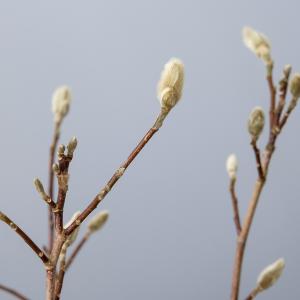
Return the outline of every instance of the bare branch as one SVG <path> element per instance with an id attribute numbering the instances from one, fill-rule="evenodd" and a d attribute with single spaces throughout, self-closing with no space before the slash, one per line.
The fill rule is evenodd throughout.
<path id="1" fill-rule="evenodd" d="M 60 123 L 56 122 L 55 122 L 54 131 L 52 141 L 50 147 L 49 159 L 48 172 L 48 177 L 49 181 L 48 192 L 50 199 L 53 199 L 54 191 L 54 173 L 52 167 L 54 163 L 55 152 L 59 138 L 60 132 Z M 51 251 L 53 246 L 54 232 L 54 226 L 53 215 L 51 207 L 49 207 L 48 210 L 48 227 L 49 225 L 48 232 L 48 248 L 51 253 Z"/>
<path id="2" fill-rule="evenodd" d="M 77 245 L 75 249 L 74 249 L 66 263 L 65 268 L 66 272 L 70 266 L 73 262 L 79 252 L 88 240 L 92 232 L 88 231 L 87 232 L 80 241 Z"/>
<path id="3" fill-rule="evenodd" d="M 2 290 L 14 296 L 18 299 L 23 300 L 28 300 L 30 299 L 26 297 L 19 292 L 13 289 L 8 287 L 1 284 L 0 285 L 0 290 Z"/>
<path id="4" fill-rule="evenodd" d="M 230 184 L 229 188 L 231 196 L 232 201 L 232 205 L 234 214 L 234 221 L 236 229 L 237 235 L 239 235 L 241 231 L 241 227 L 240 218 L 239 214 L 238 201 L 235 191 L 236 178 L 235 177 L 230 180 Z"/>
<path id="5" fill-rule="evenodd" d="M 162 117 L 164 118 L 166 116 L 164 113 L 160 113 L 153 127 L 150 128 L 150 129 L 131 153 L 127 159 L 115 172 L 111 178 L 107 183 L 86 208 L 69 227 L 65 229 L 65 233 L 68 237 L 75 229 L 77 227 L 83 222 L 105 197 L 113 187 L 117 181 L 121 178 L 127 168 L 144 147 L 159 129 L 156 125 L 157 123 L 162 124 Z"/>
<path id="6" fill-rule="evenodd" d="M 252 139 L 251 143 L 255 156 L 256 160 L 256 164 L 259 177 L 263 182 L 264 179 L 264 174 L 262 166 L 261 159 L 260 151 L 257 146 L 257 142 L 256 139 Z"/>
<path id="7" fill-rule="evenodd" d="M 49 258 L 47 256 L 44 252 L 44 251 L 40 249 L 24 231 L 15 223 L 8 217 L 4 214 L 1 211 L 0 214 L 0 220 L 7 224 L 7 225 L 11 227 L 11 229 L 15 231 L 26 243 L 38 256 L 43 262 L 45 264 L 47 264 L 49 262 Z"/>

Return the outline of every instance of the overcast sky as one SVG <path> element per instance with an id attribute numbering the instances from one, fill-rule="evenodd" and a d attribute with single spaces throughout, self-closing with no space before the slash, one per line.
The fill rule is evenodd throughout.
<path id="1" fill-rule="evenodd" d="M 235 152 L 239 160 L 237 191 L 243 217 L 246 210 L 256 175 L 255 162 L 246 128 L 248 114 L 257 104 L 268 110 L 268 92 L 263 64 L 242 44 L 241 30 L 244 25 L 250 25 L 266 34 L 272 42 L 276 83 L 285 64 L 291 63 L 295 71 L 300 71 L 299 1 L 230 0 L 226 1 L 157 0 L 65 1 L 21 1 L 0 1 L 0 130 L 1 134 L 0 181 L 1 209 L 26 230 L 39 246 L 47 241 L 47 211 L 33 187 L 33 178 L 38 177 L 46 184 L 47 176 L 48 150 L 53 128 L 53 117 L 51 111 L 51 96 L 54 89 L 61 84 L 70 85 L 73 97 L 72 107 L 62 127 L 61 143 L 66 143 L 75 134 L 80 142 L 71 166 L 70 190 L 65 207 L 66 219 L 89 203 L 153 123 L 159 110 L 159 104 L 156 98 L 156 85 L 163 67 L 170 57 L 179 57 L 185 63 L 186 79 L 182 101 L 167 118 L 163 127 L 137 158 L 97 210 L 108 209 L 111 215 L 104 229 L 92 237 L 66 275 L 62 299 L 142 300 L 229 299 L 232 267 L 235 248 L 235 236 L 225 163 L 228 154 Z M 297 108 L 279 139 L 266 186 L 261 199 L 247 246 L 241 286 L 241 300 L 254 287 L 257 276 L 264 267 L 280 257 L 286 258 L 286 270 L 277 285 L 258 297 L 263 300 L 298 299 L 300 294 L 299 276 L 300 268 L 299 248 L 300 170 L 299 108 Z M 0 282 L 18 289 L 32 299 L 43 299 L 45 283 L 44 269 L 40 261 L 15 233 L 4 224 L 0 224 Z M 14 299 L 1 292 L 0 299 Z M 258 145 L 264 146 L 266 134 Z M 81 234 L 86 230 L 83 224 Z"/>

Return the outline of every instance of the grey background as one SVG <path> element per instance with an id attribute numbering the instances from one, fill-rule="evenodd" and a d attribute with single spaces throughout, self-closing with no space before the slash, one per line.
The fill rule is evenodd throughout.
<path id="1" fill-rule="evenodd" d="M 0 130 L 1 134 L 0 181 L 1 209 L 25 229 L 40 246 L 46 241 L 46 207 L 33 188 L 32 179 L 38 175 L 46 184 L 48 149 L 52 129 L 51 96 L 54 89 L 61 84 L 71 85 L 73 101 L 70 113 L 64 122 L 61 141 L 66 143 L 73 134 L 79 138 L 79 146 L 71 168 L 70 192 L 66 206 L 66 218 L 87 205 L 152 124 L 159 108 L 156 98 L 156 85 L 163 65 L 172 55 L 181 58 L 186 65 L 186 80 L 183 99 L 166 120 L 165 125 L 144 150 L 99 208 L 109 210 L 112 216 L 103 231 L 92 238 L 66 276 L 62 299 L 229 299 L 235 237 L 225 164 L 228 154 L 235 151 L 240 161 L 238 188 L 241 210 L 244 215 L 256 174 L 253 154 L 249 146 L 246 121 L 250 111 L 256 104 L 268 109 L 268 92 L 262 63 L 242 45 L 240 32 L 243 25 L 250 25 L 266 34 L 272 40 L 276 81 L 285 63 L 293 64 L 294 70 L 300 70 L 299 15 L 299 1 L 114 1 L 11 1 L 0 1 Z M 299 275 L 300 270 L 299 247 L 300 169 L 299 108 L 297 108 L 280 139 L 248 242 L 242 279 L 241 294 L 242 300 L 254 285 L 258 273 L 267 265 L 280 257 L 286 257 L 286 269 L 280 282 L 258 299 L 298 299 L 300 294 Z M 17 288 L 33 299 L 44 299 L 44 269 L 39 260 L 8 227 L 1 224 L 0 282 Z M 0 299 L 12 299 L 1 293 Z"/>

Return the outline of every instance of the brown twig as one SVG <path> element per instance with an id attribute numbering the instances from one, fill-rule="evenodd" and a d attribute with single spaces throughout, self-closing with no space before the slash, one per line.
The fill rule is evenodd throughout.
<path id="1" fill-rule="evenodd" d="M 250 294 L 249 294 L 245 300 L 252 300 L 256 297 L 260 290 L 257 286 L 256 288 L 253 289 Z"/>
<path id="2" fill-rule="evenodd" d="M 11 227 L 11 229 L 15 231 L 26 243 L 38 256 L 42 261 L 45 265 L 46 264 L 49 262 L 49 258 L 48 257 L 44 252 L 44 251 L 40 249 L 24 231 L 15 223 L 8 217 L 4 214 L 1 211 L 0 214 L 0 220 L 7 224 L 7 225 Z"/>
<path id="3" fill-rule="evenodd" d="M 53 198 L 54 192 L 54 173 L 52 167 L 54 163 L 55 152 L 57 147 L 57 145 L 59 138 L 60 132 L 59 134 L 60 123 L 55 122 L 54 131 L 52 141 L 50 146 L 49 161 L 48 171 L 49 173 L 48 178 L 49 176 L 49 182 L 48 191 L 50 199 L 55 199 Z M 52 209 L 50 206 L 48 209 L 48 227 L 49 225 L 48 232 L 48 247 L 50 253 L 51 251 L 53 246 L 54 232 L 54 225 Z"/>
<path id="4" fill-rule="evenodd" d="M 255 184 L 246 215 L 242 227 L 240 234 L 237 241 L 233 272 L 232 281 L 231 300 L 238 300 L 240 284 L 242 266 L 245 249 L 246 244 L 255 213 L 258 202 L 263 188 L 265 184 L 268 171 L 271 159 L 275 149 L 275 144 L 280 131 L 276 131 L 272 130 L 273 128 L 273 114 L 275 102 L 275 89 L 273 85 L 272 76 L 267 77 L 271 95 L 270 112 L 270 126 L 269 139 L 265 151 L 264 159 L 262 165 L 261 163 L 264 177 L 259 176 Z M 282 129 L 288 118 L 290 114 L 293 110 L 297 104 L 297 100 L 293 99 L 290 104 L 280 123 L 280 129 Z"/>
<path id="5" fill-rule="evenodd" d="M 273 76 L 271 71 L 270 75 L 267 76 L 267 80 L 269 88 L 270 94 L 270 108 L 269 112 L 270 126 L 270 130 L 272 131 L 275 121 L 275 116 L 276 98 L 276 89 L 273 82 Z"/>
<path id="6" fill-rule="evenodd" d="M 0 290 L 2 290 L 14 296 L 18 299 L 23 300 L 28 300 L 30 299 L 26 297 L 19 292 L 13 289 L 8 287 L 1 284 L 0 285 Z"/>
<path id="7" fill-rule="evenodd" d="M 292 98 L 288 107 L 287 110 L 282 117 L 282 118 L 279 124 L 279 129 L 281 130 L 283 128 L 287 121 L 289 117 L 289 116 L 296 106 L 298 101 L 298 99 L 294 98 Z"/>
<path id="8" fill-rule="evenodd" d="M 70 266 L 73 262 L 79 252 L 84 245 L 88 240 L 91 234 L 89 230 L 83 237 L 71 254 L 67 261 L 65 267 L 66 272 Z"/>
<path id="9" fill-rule="evenodd" d="M 236 229 L 237 235 L 239 235 L 241 231 L 241 227 L 240 218 L 239 214 L 238 201 L 235 191 L 236 178 L 231 178 L 230 181 L 229 189 L 231 196 L 233 210 L 234 216 L 234 221 Z"/>
<path id="10" fill-rule="evenodd" d="M 145 135 L 136 147 L 131 153 L 127 159 L 115 172 L 111 178 L 107 183 L 91 202 L 69 227 L 65 229 L 65 233 L 68 237 L 75 229 L 77 227 L 81 224 L 98 205 L 105 197 L 113 187 L 117 181 L 121 178 L 127 168 L 148 142 L 152 137 L 160 128 L 155 124 L 161 124 L 166 115 L 161 112 L 155 123 Z"/>
<path id="11" fill-rule="evenodd" d="M 287 90 L 288 86 L 288 82 L 291 71 L 291 68 L 287 66 L 288 67 L 284 69 L 283 77 L 280 81 L 279 86 L 279 93 L 280 91 L 279 97 L 279 101 L 275 111 L 275 123 L 277 128 L 278 128 L 280 117 L 285 105 L 286 99 Z"/>
<path id="12" fill-rule="evenodd" d="M 264 180 L 264 174 L 261 162 L 261 157 L 259 148 L 257 147 L 257 143 L 256 139 L 252 139 L 251 144 L 252 147 L 255 155 L 257 169 L 259 177 L 262 180 Z"/>
<path id="13" fill-rule="evenodd" d="M 65 155 L 62 155 L 59 159 L 59 174 L 57 175 L 58 179 L 58 187 L 59 185 L 58 191 L 57 204 L 55 210 L 54 209 L 55 226 L 57 233 L 61 233 L 63 230 L 63 211 L 67 192 L 68 188 L 68 181 L 69 173 L 68 175 L 69 165 L 72 159 L 73 158 Z"/>

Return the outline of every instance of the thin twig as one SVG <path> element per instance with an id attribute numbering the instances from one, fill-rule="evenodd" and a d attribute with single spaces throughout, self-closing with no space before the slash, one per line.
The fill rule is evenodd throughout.
<path id="1" fill-rule="evenodd" d="M 61 233 L 63 230 L 63 213 L 66 196 L 68 188 L 68 181 L 69 173 L 68 175 L 69 165 L 72 159 L 72 157 L 62 155 L 59 160 L 59 174 L 57 175 L 58 179 L 58 191 L 57 204 L 55 210 L 54 209 L 55 226 L 57 233 Z"/>
<path id="2" fill-rule="evenodd" d="M 291 68 L 284 70 L 283 78 L 280 80 L 279 87 L 279 93 L 280 91 L 279 97 L 279 101 L 275 111 L 275 123 L 277 128 L 278 128 L 280 117 L 285 105 L 286 99 L 287 90 L 288 86 L 288 82 L 291 70 Z"/>
<path id="3" fill-rule="evenodd" d="M 279 129 L 281 130 L 283 128 L 287 121 L 289 117 L 289 116 L 296 106 L 298 101 L 298 99 L 294 98 L 292 98 L 288 107 L 287 110 L 282 117 L 282 118 L 279 124 Z"/>
<path id="4" fill-rule="evenodd" d="M 1 284 L 0 285 L 0 290 L 2 290 L 14 296 L 18 299 L 23 300 L 28 300 L 30 299 L 26 297 L 19 292 L 14 289 L 8 287 Z"/>
<path id="5" fill-rule="evenodd" d="M 89 230 L 83 237 L 71 254 L 67 261 L 65 267 L 66 272 L 70 266 L 73 262 L 79 252 L 84 245 L 88 240 L 91 234 Z"/>
<path id="6" fill-rule="evenodd" d="M 152 137 L 160 128 L 155 125 L 163 119 L 166 116 L 161 113 L 158 117 L 154 125 L 145 135 L 123 164 L 117 169 L 111 178 L 100 192 L 96 196 L 80 215 L 76 219 L 69 227 L 65 229 L 65 233 L 68 237 L 75 229 L 77 227 L 81 224 L 98 205 L 105 197 L 115 184 L 122 176 L 127 168 L 144 147 Z"/>
<path id="7" fill-rule="evenodd" d="M 262 164 L 262 168 L 264 176 L 262 179 L 259 175 L 255 184 L 249 206 L 243 223 L 241 232 L 238 238 L 234 262 L 233 274 L 232 279 L 231 300 L 238 300 L 242 267 L 243 260 L 246 244 L 255 213 L 258 202 L 263 188 L 265 184 L 268 171 L 271 159 L 275 149 L 275 144 L 280 131 L 272 131 L 273 121 L 273 114 L 272 114 L 275 102 L 275 90 L 272 79 L 272 75 L 267 78 L 271 95 L 270 112 L 270 126 L 269 139 L 265 151 L 264 160 Z M 292 100 L 287 111 L 284 115 L 280 124 L 280 130 L 284 126 L 290 114 L 293 110 L 297 103 L 297 100 Z"/>
<path id="8" fill-rule="evenodd" d="M 257 286 L 256 288 L 253 289 L 250 294 L 249 294 L 245 300 L 252 300 L 256 297 L 260 290 Z"/>
<path id="9" fill-rule="evenodd" d="M 48 171 L 49 173 L 49 182 L 48 191 L 50 199 L 55 199 L 53 198 L 54 190 L 54 173 L 52 167 L 54 163 L 55 152 L 59 138 L 59 133 L 60 123 L 55 123 L 53 136 L 52 141 L 50 146 L 49 161 Z M 52 209 L 50 206 L 48 209 L 48 227 L 49 225 L 48 232 L 48 247 L 50 253 L 51 251 L 53 246 L 54 232 L 54 223 Z"/>
<path id="10" fill-rule="evenodd" d="M 66 253 L 68 246 L 65 244 L 62 249 L 60 255 L 60 262 L 59 271 L 55 284 L 55 291 L 54 300 L 59 300 L 61 295 L 62 288 L 65 274 L 66 258 Z"/>
<path id="11" fill-rule="evenodd" d="M 15 223 L 8 217 L 4 214 L 1 211 L 0 214 L 0 220 L 7 224 L 13 230 L 23 239 L 26 243 L 38 256 L 43 262 L 45 264 L 47 264 L 49 262 L 49 258 L 48 257 L 44 252 L 44 251 L 40 249 L 24 231 Z"/>
<path id="12" fill-rule="evenodd" d="M 270 124 L 270 131 L 272 131 L 275 121 L 275 116 L 276 98 L 276 89 L 273 82 L 273 76 L 271 71 L 271 74 L 267 76 L 267 80 L 269 88 L 270 94 L 270 108 L 269 112 Z"/>
<path id="13" fill-rule="evenodd" d="M 234 221 L 236 229 L 237 235 L 239 235 L 241 231 L 241 226 L 239 213 L 238 200 L 235 191 L 236 178 L 232 178 L 230 181 L 229 189 L 230 191 L 232 203 L 233 210 L 234 216 Z"/>
<path id="14" fill-rule="evenodd" d="M 257 169 L 259 177 L 262 180 L 264 180 L 264 173 L 262 168 L 261 159 L 260 151 L 258 147 L 257 148 L 257 143 L 256 139 L 252 139 L 251 144 L 252 147 L 255 155 Z"/>

